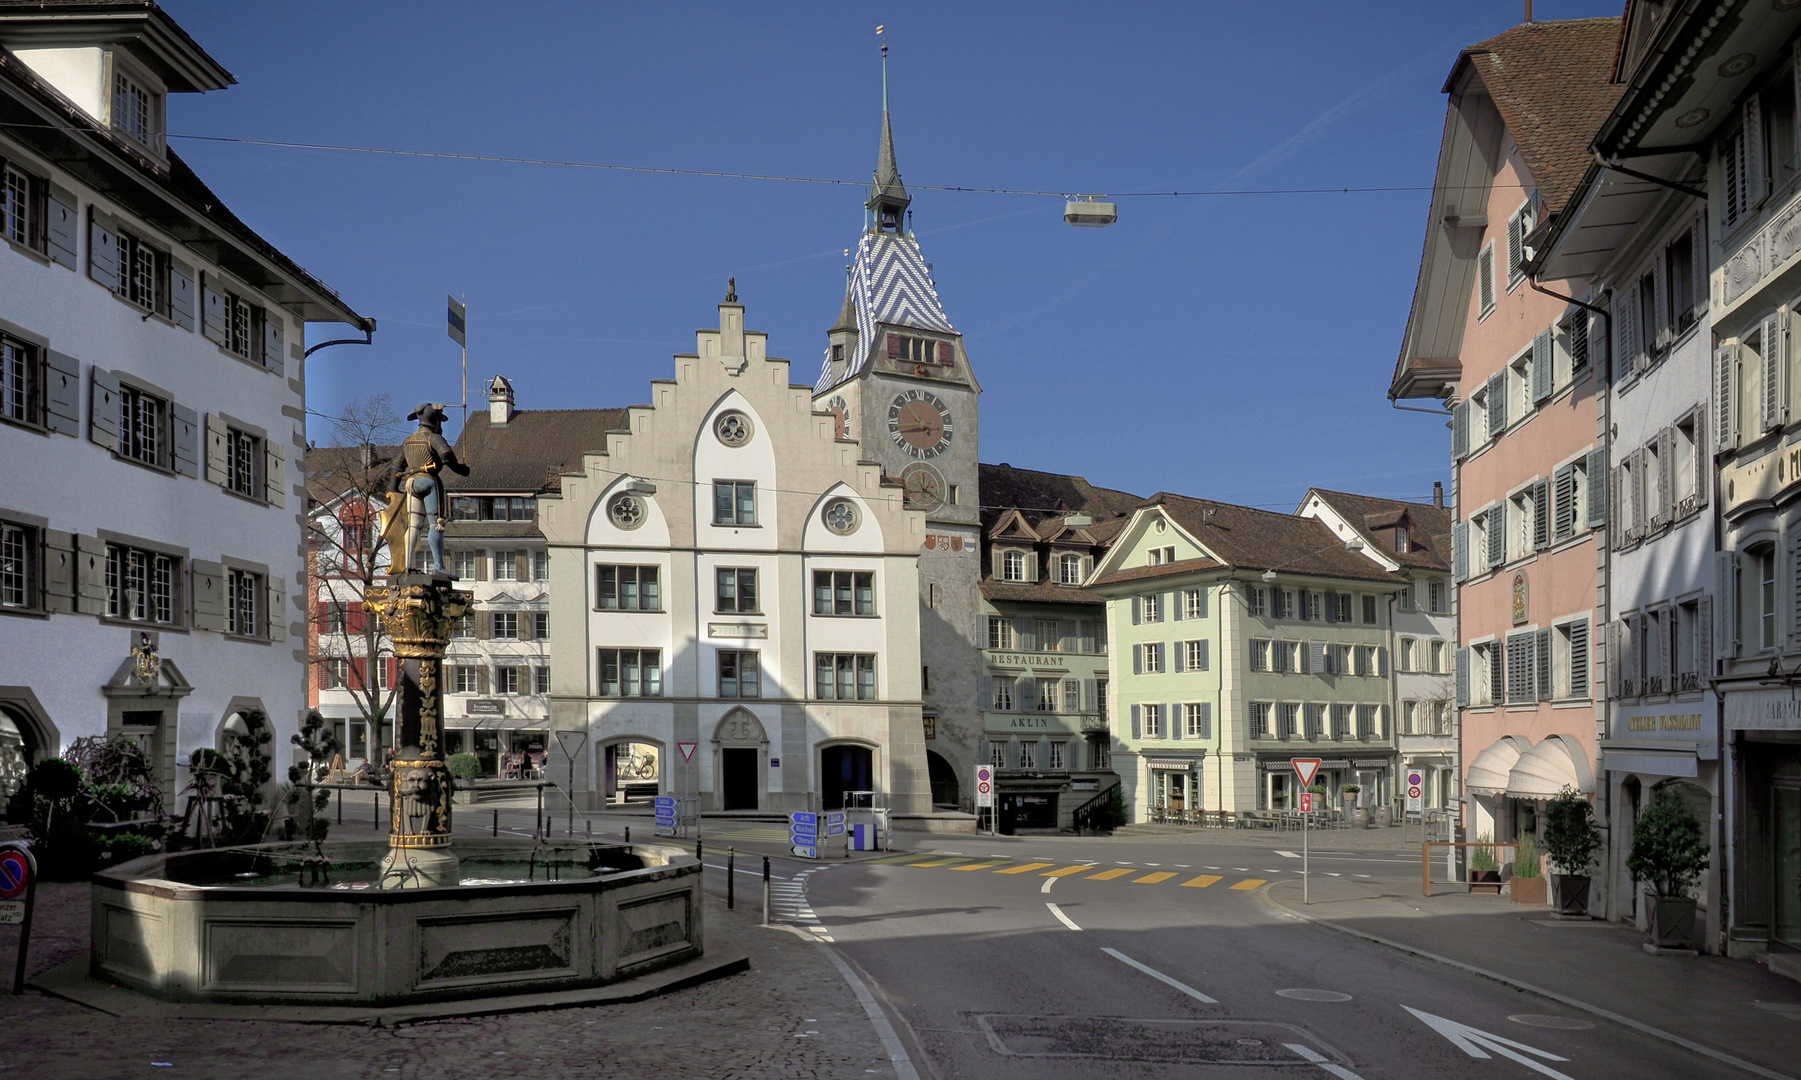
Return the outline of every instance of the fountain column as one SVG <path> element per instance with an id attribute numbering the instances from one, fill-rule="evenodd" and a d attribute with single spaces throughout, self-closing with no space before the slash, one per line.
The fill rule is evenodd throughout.
<path id="1" fill-rule="evenodd" d="M 390 793 L 392 810 L 389 849 L 381 867 L 380 887 L 385 889 L 429 887 L 458 884 L 458 862 L 451 850 L 452 784 L 443 751 L 443 702 L 442 663 L 454 622 L 468 610 L 472 594 L 452 588 L 453 579 L 444 572 L 409 571 L 392 576 L 387 586 L 367 589 L 366 604 L 382 618 L 398 660 L 400 681 Z"/>

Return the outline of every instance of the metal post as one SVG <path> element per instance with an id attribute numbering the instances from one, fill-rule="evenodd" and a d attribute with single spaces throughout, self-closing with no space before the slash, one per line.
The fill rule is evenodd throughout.
<path id="1" fill-rule="evenodd" d="M 771 888 L 770 887 L 770 858 L 766 854 L 763 858 L 762 876 L 763 896 L 763 910 L 762 925 L 766 927 L 769 925 Z"/>
<path id="2" fill-rule="evenodd" d="M 629 824 L 624 829 L 624 840 L 625 844 L 629 845 L 631 841 Z"/>
<path id="3" fill-rule="evenodd" d="M 343 789 L 341 787 L 336 790 L 337 814 L 337 823 L 341 825 L 343 822 L 343 808 L 342 793 Z"/>
<path id="4" fill-rule="evenodd" d="M 697 836 L 696 841 L 696 857 L 697 861 L 702 861 L 703 855 L 703 844 L 701 839 Z"/>
<path id="5" fill-rule="evenodd" d="M 16 997 L 23 994 L 27 965 L 27 955 L 35 903 L 35 890 L 38 872 L 35 856 L 24 843 L 7 844 L 10 849 L 20 851 L 26 861 L 28 879 L 24 899 L 24 920 L 21 924 L 13 992 Z"/>
<path id="6" fill-rule="evenodd" d="M 492 836 L 498 837 L 498 809 L 493 810 Z"/>
<path id="7" fill-rule="evenodd" d="M 727 879 L 727 905 L 729 911 L 735 907 L 735 849 L 728 846 Z"/>
<path id="8" fill-rule="evenodd" d="M 372 827 L 379 831 L 380 827 L 380 793 L 378 789 L 374 794 L 373 803 L 373 808 Z"/>
<path id="9" fill-rule="evenodd" d="M 1310 885 L 1308 835 L 1308 820 L 1312 813 L 1301 814 L 1303 826 L 1303 876 L 1304 904 L 1310 904 Z"/>
<path id="10" fill-rule="evenodd" d="M 592 838 L 592 820 L 584 818 L 585 833 L 587 838 L 591 840 Z"/>

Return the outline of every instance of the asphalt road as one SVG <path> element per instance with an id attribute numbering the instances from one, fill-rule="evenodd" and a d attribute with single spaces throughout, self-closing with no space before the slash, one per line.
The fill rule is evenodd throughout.
<path id="1" fill-rule="evenodd" d="M 948 836 L 919 846 L 957 853 L 834 865 L 807 875 L 786 915 L 829 942 L 863 974 L 922 1078 L 1114 1078 L 1123 1065 L 1136 1077 L 1182 1076 L 1392 1078 L 1481 1077 L 1740 1077 L 1724 1065 L 1490 981 L 1297 921 L 1268 904 L 1262 891 L 1300 877 L 1285 837 L 1263 846 L 1054 838 L 998 841 Z M 1315 874 L 1417 875 L 1417 857 L 1359 852 L 1313 857 Z"/>

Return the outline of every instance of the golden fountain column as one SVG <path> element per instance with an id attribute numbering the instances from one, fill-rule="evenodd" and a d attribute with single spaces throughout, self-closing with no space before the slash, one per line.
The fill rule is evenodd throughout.
<path id="1" fill-rule="evenodd" d="M 446 573 L 412 571 L 393 576 L 388 586 L 367 589 L 365 602 L 382 618 L 399 662 L 400 683 L 390 795 L 392 809 L 389 850 L 381 866 L 381 888 L 419 888 L 458 884 L 458 861 L 451 851 L 452 781 L 443 755 L 443 705 L 442 662 L 455 621 L 467 611 L 472 594 L 452 588 L 452 578 Z"/>

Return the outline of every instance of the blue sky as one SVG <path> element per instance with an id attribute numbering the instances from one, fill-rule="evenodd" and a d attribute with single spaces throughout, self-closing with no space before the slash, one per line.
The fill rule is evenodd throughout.
<path id="1" fill-rule="evenodd" d="M 1440 418 L 1391 410 L 1385 396 L 1415 278 L 1428 200 L 1426 191 L 1121 199 L 1120 223 L 1104 231 L 1064 226 L 1060 199 L 917 190 L 927 184 L 1099 192 L 1429 185 L 1445 110 L 1440 88 L 1459 48 L 1518 22 L 1521 2 L 1214 4 L 915 3 L 661 4 L 164 0 L 170 13 L 241 81 L 230 90 L 171 101 L 170 132 L 371 147 L 867 180 L 878 148 L 880 85 L 875 25 L 886 24 L 898 164 L 913 193 L 914 226 L 982 385 L 981 459 L 1062 472 L 1147 495 L 1160 489 L 1288 510 L 1311 485 L 1422 500 L 1448 473 L 1448 433 Z M 862 219 L 863 188 L 300 150 L 176 138 L 172 143 L 241 217 L 380 323 L 374 347 L 324 349 L 309 361 L 309 405 L 325 414 L 381 390 L 404 406 L 423 397 L 457 401 L 459 352 L 444 332 L 444 295 L 469 296 L 471 388 L 502 372 L 516 384 L 521 409 L 637 404 L 715 315 L 727 275 L 799 382 L 813 381 Z M 1539 0 L 1538 19 L 1618 15 L 1620 1 Z"/>

